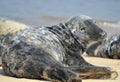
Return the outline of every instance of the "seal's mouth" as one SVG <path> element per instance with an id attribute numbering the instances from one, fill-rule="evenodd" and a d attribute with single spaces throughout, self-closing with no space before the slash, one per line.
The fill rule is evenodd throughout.
<path id="1" fill-rule="evenodd" d="M 91 37 L 93 42 L 99 41 L 103 41 L 107 39 L 107 33 L 105 32 L 101 32 L 103 33 L 99 33 L 99 35 L 95 37 Z"/>
<path id="2" fill-rule="evenodd" d="M 106 42 L 108 38 L 106 36 L 106 38 L 94 39 L 93 41 L 89 41 L 89 44 L 86 46 L 89 47 L 98 42 L 102 42 L 102 43 Z"/>

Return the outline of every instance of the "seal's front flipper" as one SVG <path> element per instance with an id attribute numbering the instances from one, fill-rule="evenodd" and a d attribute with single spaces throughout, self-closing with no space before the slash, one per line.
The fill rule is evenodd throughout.
<path id="1" fill-rule="evenodd" d="M 72 67 L 71 66 L 71 70 L 75 71 L 79 76 L 80 78 L 85 79 L 114 79 L 118 76 L 117 72 L 110 69 L 111 68 L 103 67 L 91 66 L 93 65 L 89 66 L 91 65 L 80 65 L 82 66 Z"/>
<path id="2" fill-rule="evenodd" d="M 59 68 L 56 66 L 52 68 L 46 68 L 44 69 L 42 78 L 49 80 L 53 82 L 82 82 L 82 80 L 74 73 L 68 69 L 67 69 L 63 67 L 64 68 Z"/>

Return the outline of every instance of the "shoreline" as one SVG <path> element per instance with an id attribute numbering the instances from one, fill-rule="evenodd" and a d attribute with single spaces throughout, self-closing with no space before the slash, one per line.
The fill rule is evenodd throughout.
<path id="1" fill-rule="evenodd" d="M 33 17 L 29 18 L 24 18 L 20 17 L 22 18 L 18 17 L 10 17 L 6 18 L 5 16 L 5 19 L 16 21 L 24 24 L 30 26 L 34 27 L 41 26 L 51 26 L 57 24 L 61 22 L 65 22 L 64 21 L 69 19 L 70 17 L 63 16 L 59 17 L 60 16 L 53 16 L 45 15 L 40 17 L 39 15 L 38 18 L 33 18 L 35 17 L 31 18 Z M 105 20 L 101 20 L 93 18 L 93 20 L 95 20 L 98 25 L 104 30 L 107 32 L 108 36 L 109 37 L 115 34 L 120 32 L 120 21 Z M 4 17 L 0 17 L 1 18 L 2 18 Z"/>
<path id="2" fill-rule="evenodd" d="M 57 24 L 55 23 L 63 22 L 68 19 L 74 16 L 56 16 L 42 15 L 44 16 L 32 17 L 4 17 L 0 16 L 0 20 L 2 17 L 4 19 L 16 21 L 26 24 L 31 26 L 38 25 L 42 25 L 40 26 L 44 25 L 42 26 L 46 25 Z M 103 24 L 103 22 L 106 26 L 115 27 L 120 27 L 120 19 L 119 21 L 109 20 L 104 20 L 93 18 L 97 23 L 98 21 L 98 24 Z M 77 16 L 76 14 L 75 16 Z"/>

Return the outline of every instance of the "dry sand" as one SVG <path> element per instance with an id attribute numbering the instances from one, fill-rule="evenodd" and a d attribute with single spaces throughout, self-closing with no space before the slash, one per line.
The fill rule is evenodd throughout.
<path id="1" fill-rule="evenodd" d="M 4 18 L 0 18 L 0 35 L 5 35 L 9 33 L 9 34 L 13 34 L 28 27 L 27 25 L 14 21 L 5 19 Z"/>
<path id="2" fill-rule="evenodd" d="M 89 79 L 90 80 L 86 79 L 88 80 L 83 80 L 83 82 L 120 82 L 120 75 L 119 77 L 120 73 L 120 60 L 117 60 L 113 59 L 115 60 L 111 59 L 100 58 L 94 57 L 84 57 L 87 61 L 95 65 L 109 67 L 113 68 L 112 69 L 117 71 L 119 75 L 118 76 L 115 80 L 101 80 Z M 48 81 L 34 80 L 33 79 L 19 78 L 10 77 L 5 75 L 3 69 L 2 71 L 2 67 L 0 67 L 0 82 L 48 82 Z"/>
<path id="3" fill-rule="evenodd" d="M 84 57 L 86 60 L 87 61 L 93 64 L 98 66 L 102 66 L 109 67 L 116 71 L 118 73 L 118 77 L 114 80 L 85 80 L 82 82 L 120 82 L 120 75 L 119 77 L 120 73 L 120 60 L 110 59 L 103 58 L 91 57 Z"/>

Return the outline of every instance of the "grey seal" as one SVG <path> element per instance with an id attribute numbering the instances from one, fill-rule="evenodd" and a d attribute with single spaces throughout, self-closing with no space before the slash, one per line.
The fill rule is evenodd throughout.
<path id="1" fill-rule="evenodd" d="M 100 78 L 107 79 L 105 78 L 110 78 L 112 73 L 116 73 L 105 67 L 103 67 L 95 66 L 85 61 L 83 57 L 81 55 L 85 52 L 87 47 L 90 43 L 95 41 L 104 39 L 106 36 L 106 32 L 105 32 L 94 23 L 90 17 L 86 16 L 76 16 L 72 18 L 71 19 L 57 25 L 46 27 L 31 27 L 19 32 L 13 36 L 12 37 L 8 35 L 8 39 L 3 38 L 2 40 L 6 41 L 1 43 L 5 46 L 3 46 L 2 57 L 2 66 L 6 74 L 12 76 L 22 78 L 22 77 L 26 78 L 43 79 L 49 80 L 52 81 L 73 82 L 81 82 L 81 77 L 82 79 L 87 78 L 93 78 L 95 79 Z"/>
<path id="2" fill-rule="evenodd" d="M 24 29 L 30 27 L 22 23 L 20 23 L 16 21 L 13 21 L 14 20 L 6 19 L 6 18 L 2 18 L 0 17 L 0 40 L 2 40 L 2 38 L 4 38 L 5 36 L 9 34 L 16 34 L 16 32 L 23 30 Z M 2 53 L 2 44 L 0 43 L 0 53 Z M 1 62 L 1 54 L 0 54 L 0 67 L 2 65 L 2 62 Z M 1 42 L 1 41 L 0 41 Z"/>
<path id="3" fill-rule="evenodd" d="M 105 41 L 103 40 L 104 41 L 99 41 L 89 47 L 86 52 L 87 52 L 88 56 L 93 56 L 107 58 L 116 59 L 120 59 L 120 34 L 114 34 L 116 35 L 112 35 L 109 39 Z"/>

